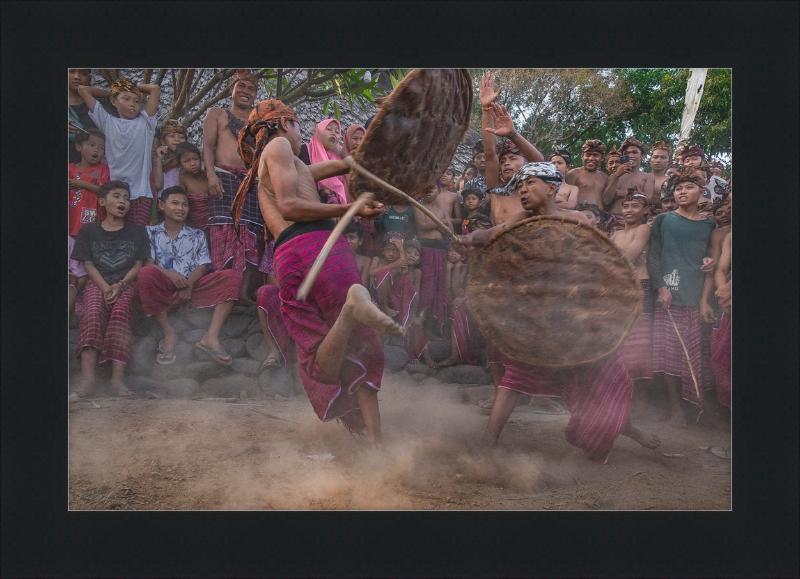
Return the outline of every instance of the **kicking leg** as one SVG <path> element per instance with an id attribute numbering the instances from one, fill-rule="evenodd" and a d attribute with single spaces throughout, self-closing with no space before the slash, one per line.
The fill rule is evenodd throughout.
<path id="1" fill-rule="evenodd" d="M 345 352 L 350 334 L 360 324 L 366 325 L 381 333 L 386 333 L 400 338 L 404 335 L 405 329 L 383 313 L 372 303 L 367 289 L 358 283 L 349 288 L 346 301 L 335 323 L 317 350 L 316 361 L 320 368 L 327 374 L 333 377 L 338 376 Z"/>
<path id="2" fill-rule="evenodd" d="M 381 430 L 380 415 L 377 395 L 378 391 L 363 383 L 356 392 L 357 401 L 366 425 L 366 433 L 367 441 L 371 448 L 376 448 L 381 439 Z"/>
<path id="3" fill-rule="evenodd" d="M 665 373 L 664 377 L 670 401 L 670 414 L 669 425 L 675 428 L 687 428 L 687 425 L 684 412 L 681 406 L 681 378 L 677 376 L 673 376 Z"/>
<path id="4" fill-rule="evenodd" d="M 497 388 L 494 403 L 482 441 L 482 446 L 492 446 L 496 444 L 500 434 L 508 419 L 515 407 L 519 396 L 519 392 L 505 388 Z"/>

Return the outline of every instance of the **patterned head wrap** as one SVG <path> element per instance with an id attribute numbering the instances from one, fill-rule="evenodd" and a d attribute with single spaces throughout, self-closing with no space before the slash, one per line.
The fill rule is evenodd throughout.
<path id="1" fill-rule="evenodd" d="M 648 208 L 649 204 L 647 197 L 638 190 L 638 187 L 627 188 L 627 193 L 622 202 L 628 202 L 637 201 L 643 203 Z"/>
<path id="2" fill-rule="evenodd" d="M 701 200 L 698 204 L 698 210 L 701 211 L 712 211 L 713 205 L 712 201 L 708 200 Z"/>
<path id="3" fill-rule="evenodd" d="M 678 157 L 682 160 L 689 156 L 700 156 L 702 160 L 705 160 L 705 154 L 701 148 L 697 147 L 690 147 L 687 145 L 679 152 Z"/>
<path id="4" fill-rule="evenodd" d="M 628 147 L 634 146 L 639 148 L 642 156 L 646 156 L 646 151 L 643 143 L 635 138 L 634 136 L 630 136 L 622 143 L 619 149 L 621 153 L 624 153 L 624 150 Z"/>
<path id="5" fill-rule="evenodd" d="M 251 82 L 257 86 L 258 86 L 257 80 L 251 73 L 249 69 L 238 69 L 231 78 L 229 82 L 229 88 L 232 90 L 235 83 L 241 80 Z"/>
<path id="6" fill-rule="evenodd" d="M 525 165 L 516 173 L 506 186 L 506 190 L 511 192 L 515 191 L 518 183 L 532 177 L 536 177 L 547 182 L 555 182 L 558 188 L 563 180 L 563 175 L 557 169 L 553 163 L 547 162 L 533 162 Z"/>
<path id="7" fill-rule="evenodd" d="M 663 140 L 659 140 L 652 145 L 651 149 L 651 153 L 658 149 L 667 150 L 671 159 L 674 153 L 673 149 L 667 142 Z"/>
<path id="8" fill-rule="evenodd" d="M 120 79 L 115 82 L 111 84 L 111 92 L 113 96 L 121 92 L 130 92 L 134 94 L 138 97 L 141 97 L 142 93 L 136 86 L 135 84 L 128 80 L 120 76 Z"/>
<path id="9" fill-rule="evenodd" d="M 553 151 L 546 159 L 547 161 L 551 161 L 553 157 L 558 156 L 563 158 L 567 165 L 571 165 L 572 157 L 570 153 L 566 149 L 555 147 Z"/>
<path id="10" fill-rule="evenodd" d="M 713 161 L 708 163 L 709 168 L 716 169 L 722 171 L 724 170 L 724 166 L 721 162 L 717 161 Z"/>
<path id="11" fill-rule="evenodd" d="M 278 124 L 282 116 L 299 123 L 299 119 L 293 110 L 278 100 L 265 100 L 257 103 L 250 113 L 247 125 L 239 131 L 238 144 L 238 151 L 249 171 L 242 182 L 231 207 L 231 214 L 233 218 L 235 232 L 239 235 L 239 222 L 246 196 L 256 177 L 260 157 L 267 143 L 270 131 L 277 130 Z M 246 141 L 248 136 L 255 140 L 255 151 L 251 144 Z"/>
<path id="12" fill-rule="evenodd" d="M 685 166 L 681 166 L 679 172 L 669 177 L 668 186 L 674 194 L 675 187 L 680 183 L 685 182 L 689 182 L 694 183 L 702 189 L 704 186 L 703 178 L 695 174 L 696 167 Z"/>
<path id="13" fill-rule="evenodd" d="M 621 155 L 621 151 L 614 146 L 612 146 L 611 150 L 607 153 L 606 158 L 607 156 L 607 160 L 612 157 L 620 157 Z"/>
<path id="14" fill-rule="evenodd" d="M 497 154 L 500 159 L 505 155 L 510 154 L 521 156 L 521 152 L 519 148 L 510 141 L 504 140 L 497 143 L 496 148 Z"/>
<path id="15" fill-rule="evenodd" d="M 722 195 L 715 198 L 712 204 L 712 211 L 714 215 L 722 206 L 726 205 L 729 201 L 729 196 L 722 196 Z"/>
<path id="16" fill-rule="evenodd" d="M 188 134 L 188 128 L 181 124 L 178 120 L 172 119 L 167 119 L 163 124 L 160 131 L 162 138 L 168 134 L 181 134 L 186 137 Z"/>
<path id="17" fill-rule="evenodd" d="M 465 200 L 467 195 L 475 195 L 482 202 L 484 198 L 484 192 L 480 188 L 474 187 L 464 189 L 461 193 L 462 201 Z"/>
<path id="18" fill-rule="evenodd" d="M 467 229 L 470 234 L 477 229 L 489 229 L 493 226 L 490 218 L 483 214 L 479 213 L 468 219 L 467 225 Z"/>
<path id="19" fill-rule="evenodd" d="M 606 150 L 606 146 L 601 140 L 597 139 L 589 139 L 582 145 L 581 150 L 583 152 L 597 152 L 601 154 L 601 155 L 605 155 Z"/>

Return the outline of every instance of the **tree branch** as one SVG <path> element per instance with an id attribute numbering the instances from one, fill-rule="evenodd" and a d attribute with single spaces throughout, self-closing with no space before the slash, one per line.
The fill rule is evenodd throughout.
<path id="1" fill-rule="evenodd" d="M 152 78 L 153 69 L 145 69 L 144 72 L 142 84 L 150 84 L 151 76 Z"/>
<path id="2" fill-rule="evenodd" d="M 159 85 L 160 86 L 167 71 L 167 69 L 159 69 L 158 74 L 157 72 L 156 78 L 153 84 Z"/>

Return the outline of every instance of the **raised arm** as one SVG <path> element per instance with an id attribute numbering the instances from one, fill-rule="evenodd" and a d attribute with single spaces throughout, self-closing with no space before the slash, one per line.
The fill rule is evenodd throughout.
<path id="1" fill-rule="evenodd" d="M 493 88 L 495 76 L 486 71 L 482 77 L 479 86 L 479 97 L 482 110 L 482 125 L 481 135 L 484 147 L 486 188 L 490 189 L 501 185 L 499 160 L 496 148 L 496 138 L 494 132 L 494 120 L 490 110 L 503 89 L 501 86 L 495 93 Z"/>
<path id="2" fill-rule="evenodd" d="M 146 114 L 150 117 L 154 117 L 158 109 L 160 97 L 161 89 L 159 85 L 151 84 L 136 85 L 139 90 L 149 95 L 145 109 Z"/>
<path id="3" fill-rule="evenodd" d="M 94 113 L 96 102 L 96 98 L 103 97 L 107 97 L 113 94 L 109 91 L 98 87 L 87 86 L 83 85 L 78 87 L 78 91 L 81 97 L 87 105 L 90 111 Z"/>
<path id="4" fill-rule="evenodd" d="M 544 161 L 543 155 L 517 131 L 509 114 L 505 106 L 501 106 L 496 103 L 492 103 L 491 107 L 491 111 L 496 129 L 484 128 L 485 132 L 492 133 L 497 136 L 509 138 L 519 149 L 522 156 L 529 162 L 539 162 Z"/>
<path id="5" fill-rule="evenodd" d="M 284 220 L 289 221 L 309 221 L 321 219 L 342 217 L 350 208 L 352 204 L 325 204 L 304 199 L 297 195 L 299 184 L 299 176 L 294 162 L 295 158 L 289 142 L 285 138 L 279 137 L 270 142 L 264 149 L 264 157 L 275 193 L 278 208 Z M 382 204 L 370 199 L 359 211 L 358 215 L 362 217 L 373 218 L 381 213 Z"/>

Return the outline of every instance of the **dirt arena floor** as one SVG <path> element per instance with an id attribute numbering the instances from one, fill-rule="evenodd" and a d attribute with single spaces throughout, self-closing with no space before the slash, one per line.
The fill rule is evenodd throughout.
<path id="1" fill-rule="evenodd" d="M 491 386 L 421 385 L 387 377 L 380 395 L 384 443 L 381 451 L 367 452 L 365 443 L 355 440 L 340 423 L 320 423 L 304 394 L 283 400 L 263 399 L 214 400 L 97 398 L 69 404 L 69 510 L 579 510 L 729 510 L 731 506 L 731 459 L 719 457 L 700 447 L 731 447 L 729 424 L 722 427 L 691 424 L 687 430 L 675 430 L 656 417 L 644 416 L 640 426 L 662 438 L 661 447 L 651 451 L 620 435 L 605 466 L 592 463 L 566 442 L 563 431 L 569 416 L 544 414 L 530 406 L 517 406 L 493 452 L 481 453 L 477 446 L 489 415 L 474 404 L 491 392 Z"/>

